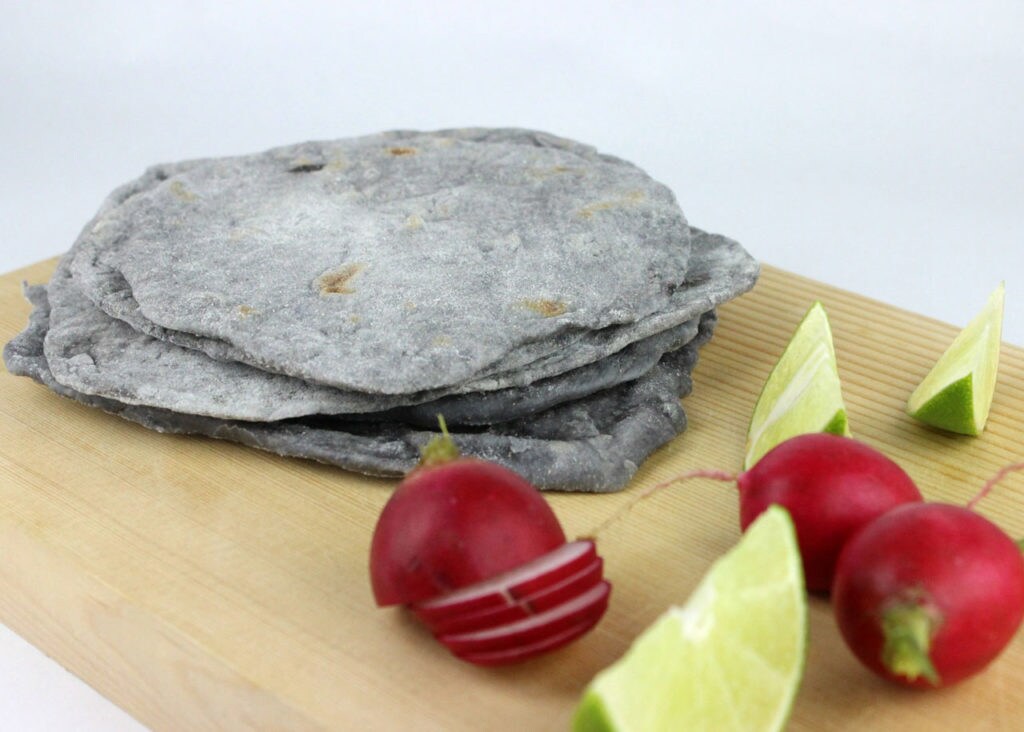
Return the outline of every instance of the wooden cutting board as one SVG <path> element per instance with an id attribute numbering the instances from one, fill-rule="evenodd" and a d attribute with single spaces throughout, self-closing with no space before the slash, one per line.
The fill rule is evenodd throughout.
<path id="1" fill-rule="evenodd" d="M 664 491 L 638 506 L 602 537 L 600 546 L 614 590 L 610 610 L 596 630 L 565 650 L 517 667 L 487 671 L 454 660 L 402 611 L 375 609 L 365 569 L 372 527 L 395 482 L 357 476 L 334 468 L 278 457 L 216 440 L 162 435 L 55 396 L 31 381 L 0 373 L 0 620 L 146 724 L 158 729 L 565 730 L 580 692 L 596 672 L 620 656 L 634 637 L 671 604 L 683 602 L 709 564 L 738 540 L 737 500 L 728 485 L 698 480 Z M 719 328 L 696 369 L 694 393 L 685 400 L 691 427 L 645 462 L 628 491 L 610 495 L 550 495 L 569 535 L 586 534 L 642 488 L 694 467 L 738 467 L 746 424 L 760 386 L 804 312 L 816 298 L 829 310 L 854 434 L 886 451 L 906 468 L 929 498 L 962 503 L 1000 466 L 1024 458 L 1024 350 L 1005 346 L 988 430 L 979 438 L 955 437 L 920 427 L 902 413 L 906 397 L 955 334 L 955 328 L 766 266 L 756 290 L 721 309 Z M 791 729 L 1018 729 L 1024 710 L 1024 635 L 982 675 L 942 692 L 917 693 L 891 687 L 860 668 L 843 645 L 825 600 L 812 601 L 807 671 L 791 718 Z M 24 326 L 29 308 L 20 295 L 20 281 L 45 282 L 55 264 L 52 260 L 0 278 L 0 337 L 4 342 Z M 980 509 L 1014 535 L 1024 537 L 1024 475 L 1011 477 Z"/>

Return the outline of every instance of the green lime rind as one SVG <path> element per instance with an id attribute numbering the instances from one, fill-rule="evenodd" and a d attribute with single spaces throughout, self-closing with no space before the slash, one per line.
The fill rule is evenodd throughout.
<path id="1" fill-rule="evenodd" d="M 982 428 L 978 425 L 972 405 L 974 401 L 973 374 L 968 374 L 942 389 L 914 411 L 910 413 L 912 417 L 928 425 L 951 432 L 972 436 L 980 435 Z"/>
<path id="2" fill-rule="evenodd" d="M 847 436 L 851 435 L 841 388 L 830 324 L 824 307 L 820 301 L 815 301 L 804 316 L 768 377 L 756 402 L 748 429 L 743 468 L 748 470 L 766 453 L 782 442 L 801 433 L 826 432 Z"/>
<path id="3" fill-rule="evenodd" d="M 957 336 L 910 396 L 907 403 L 907 413 L 916 419 L 931 426 L 957 433 L 974 436 L 981 434 L 987 421 L 994 394 L 1000 354 L 1005 288 L 1002 282 L 991 294 L 985 306 Z"/>
<path id="4" fill-rule="evenodd" d="M 834 414 L 832 418 L 821 431 L 840 436 L 847 436 L 851 435 L 847 415 L 845 410 L 839 410 Z"/>
<path id="5" fill-rule="evenodd" d="M 599 694 L 589 688 L 584 694 L 574 716 L 572 729 L 576 732 L 616 732 L 615 728 L 610 720 L 609 714 Z"/>
<path id="6" fill-rule="evenodd" d="M 801 562 L 792 521 L 784 509 L 774 505 L 755 521 L 733 549 L 714 563 L 684 606 L 670 608 L 637 638 L 624 657 L 597 675 L 583 695 L 572 724 L 575 732 L 658 732 L 670 730 L 781 730 L 786 724 L 804 672 L 807 642 L 807 605 Z"/>

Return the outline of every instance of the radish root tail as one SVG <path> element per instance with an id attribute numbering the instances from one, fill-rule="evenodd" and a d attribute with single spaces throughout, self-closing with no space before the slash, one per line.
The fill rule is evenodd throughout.
<path id="1" fill-rule="evenodd" d="M 966 504 L 966 508 L 973 510 L 980 501 L 988 495 L 991 490 L 1009 474 L 1019 471 L 1024 470 L 1024 462 L 1017 462 L 1003 467 L 985 483 L 975 496 Z"/>
<path id="2" fill-rule="evenodd" d="M 635 506 L 665 488 L 695 478 L 703 478 L 725 482 L 735 482 L 739 476 L 721 470 L 707 469 L 699 469 L 680 474 L 665 481 L 646 488 L 637 494 L 629 501 L 621 506 L 592 531 L 589 534 L 589 538 L 594 539 L 633 510 Z"/>

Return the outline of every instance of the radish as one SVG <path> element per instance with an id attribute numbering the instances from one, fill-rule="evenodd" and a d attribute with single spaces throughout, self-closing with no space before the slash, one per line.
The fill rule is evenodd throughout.
<path id="1" fill-rule="evenodd" d="M 602 581 L 569 600 L 543 612 L 518 620 L 491 627 L 457 633 L 439 634 L 438 639 L 457 655 L 464 657 L 475 655 L 506 651 L 541 642 L 554 635 L 583 625 L 590 626 L 603 614 L 611 587 Z"/>
<path id="2" fill-rule="evenodd" d="M 425 601 L 409 604 L 411 611 L 434 632 L 485 626 L 491 624 L 490 619 L 500 617 L 506 618 L 523 617 L 551 607 L 600 581 L 602 577 L 603 563 L 592 541 L 584 540 L 565 544 L 520 567 L 485 581 Z"/>
<path id="3" fill-rule="evenodd" d="M 455 656 L 482 666 L 516 663 L 565 645 L 593 627 L 606 611 L 611 585 L 603 579 L 603 563 L 590 539 L 568 543 L 556 516 L 539 491 L 516 473 L 488 461 L 461 458 L 441 419 L 442 436 L 427 446 L 421 463 L 395 490 L 379 517 L 371 543 L 370 570 L 372 588 L 378 606 L 405 604 Z"/>
<path id="4" fill-rule="evenodd" d="M 924 500 L 912 480 L 896 463 L 874 448 L 851 438 L 825 433 L 806 433 L 786 440 L 769 451 L 750 469 L 735 475 L 720 470 L 697 470 L 680 475 L 646 490 L 637 501 L 675 483 L 697 477 L 737 483 L 740 524 L 743 531 L 771 505 L 778 504 L 788 511 L 794 523 L 803 564 L 806 586 L 809 591 L 824 594 L 830 590 L 837 559 L 845 543 L 859 529 L 896 506 Z M 603 524 L 596 534 L 619 517 L 621 510 Z M 628 510 L 635 504 L 629 503 L 622 510 Z"/>
<path id="5" fill-rule="evenodd" d="M 736 480 L 740 495 L 740 523 L 743 531 L 772 504 L 778 504 L 787 509 L 795 525 L 808 591 L 826 593 L 831 587 L 837 559 L 844 545 L 857 530 L 898 505 L 923 501 L 923 497 L 911 478 L 893 461 L 874 448 L 851 438 L 824 433 L 811 433 L 792 438 L 775 447 Z"/>
<path id="6" fill-rule="evenodd" d="M 877 519 L 852 538 L 843 550 L 838 563 L 832 595 L 835 615 L 844 640 L 860 661 L 875 673 L 898 683 L 915 687 L 947 686 L 979 672 L 997 656 L 1015 635 L 1024 617 L 1024 560 L 1020 547 L 995 524 L 971 510 L 1005 470 L 965 507 L 936 503 L 923 503 L 900 507 Z"/>

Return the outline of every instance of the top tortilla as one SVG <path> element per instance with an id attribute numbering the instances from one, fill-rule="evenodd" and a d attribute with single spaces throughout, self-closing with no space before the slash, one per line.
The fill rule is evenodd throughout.
<path id="1" fill-rule="evenodd" d="M 72 251 L 61 260 L 46 289 L 49 311 L 44 350 L 52 380 L 79 393 L 114 399 L 120 402 L 224 419 L 273 421 L 315 414 L 364 414 L 366 419 L 385 419 L 434 426 L 441 411 L 450 425 L 483 424 L 510 420 L 637 378 L 654 366 L 665 352 L 682 346 L 698 332 L 698 318 L 641 340 L 597 362 L 521 387 L 478 393 L 447 395 L 423 392 L 406 395 L 378 395 L 345 391 L 279 374 L 270 373 L 239 362 L 212 359 L 204 353 L 151 337 L 104 313 L 78 291 L 68 267 Z"/>
<path id="2" fill-rule="evenodd" d="M 429 133 L 395 132 L 330 142 L 307 143 L 249 156 L 200 161 L 157 168 L 119 190 L 84 231 L 72 266 L 75 279 L 86 295 L 110 314 L 168 341 L 175 333 L 211 354 L 320 384 L 375 394 L 401 394 L 470 384 L 494 374 L 510 374 L 557 354 L 595 332 L 626 332 L 609 348 L 616 350 L 645 334 L 630 332 L 632 324 L 660 318 L 685 277 L 690 253 L 689 227 L 671 192 L 635 166 L 575 142 L 531 131 L 470 129 Z M 123 277 L 124 285 L 114 298 L 104 274 Z M 556 359 L 534 378 L 572 368 Z M 613 351 L 597 348 L 588 357 L 593 362 Z M 673 324 L 659 322 L 647 335 Z"/>
<path id="3" fill-rule="evenodd" d="M 340 390 L 261 370 L 240 362 L 211 359 L 205 353 L 149 336 L 102 312 L 81 293 L 68 268 L 75 250 L 64 256 L 48 286 L 49 325 L 46 337 L 46 357 L 54 380 L 78 392 L 111 398 L 123 402 L 227 419 L 252 420 L 277 420 L 309 414 L 368 413 L 367 417 L 433 426 L 440 411 L 451 425 L 484 424 L 511 420 L 640 376 L 651 368 L 665 352 L 683 345 L 697 330 L 697 317 L 730 297 L 738 283 L 752 282 L 751 262 L 740 246 L 731 240 L 692 229 L 692 255 L 685 284 L 672 298 L 685 297 L 691 310 L 677 311 L 675 315 L 691 313 L 691 319 L 636 341 L 600 360 L 521 386 L 454 394 L 421 392 L 404 395 L 378 395 Z"/>

